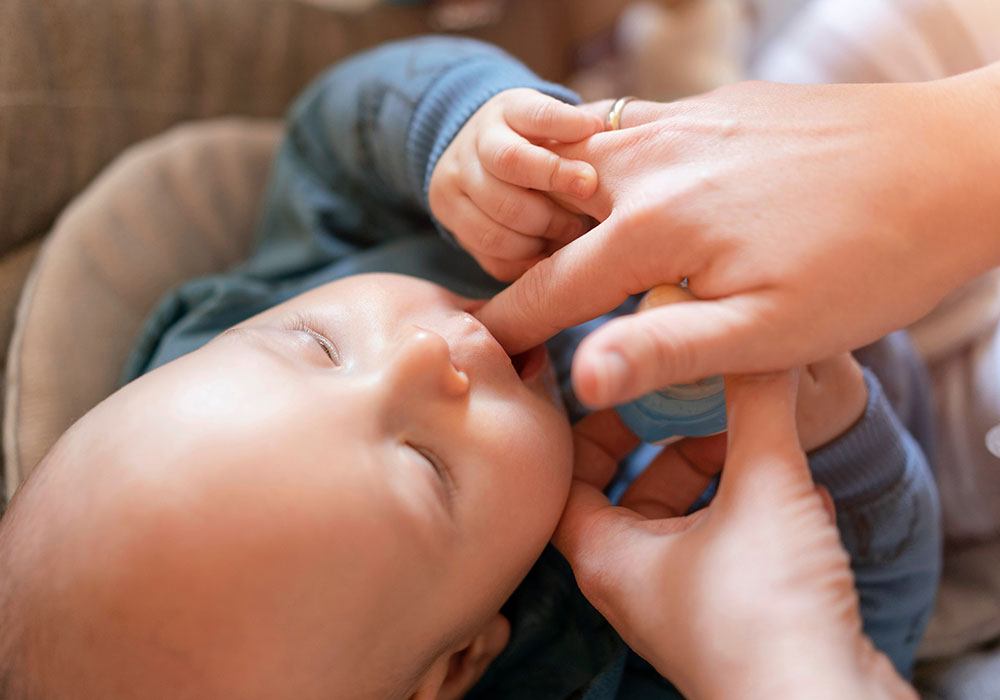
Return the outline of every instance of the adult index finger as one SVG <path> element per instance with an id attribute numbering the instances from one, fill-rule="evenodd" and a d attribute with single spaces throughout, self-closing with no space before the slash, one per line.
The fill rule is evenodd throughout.
<path id="1" fill-rule="evenodd" d="M 633 260 L 641 260 L 647 255 L 640 241 L 632 241 L 630 236 L 621 236 L 616 225 L 616 218 L 615 214 L 584 235 L 534 265 L 512 284 L 490 300 L 475 314 L 511 355 L 522 352 L 551 337 L 564 328 L 590 320 L 617 307 L 631 294 L 643 291 L 661 282 L 677 282 L 681 280 L 647 280 L 649 272 L 631 269 Z"/>

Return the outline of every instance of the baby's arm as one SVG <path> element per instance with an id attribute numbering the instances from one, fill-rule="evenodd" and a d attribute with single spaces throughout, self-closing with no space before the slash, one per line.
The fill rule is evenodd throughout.
<path id="1" fill-rule="evenodd" d="M 886 653 L 904 678 L 910 674 L 918 641 L 930 615 L 941 567 L 941 536 L 939 507 L 933 478 L 922 450 L 897 417 L 873 372 L 866 370 L 859 376 L 854 368 L 838 367 L 824 375 L 804 373 L 799 405 L 800 436 L 813 435 L 814 445 L 831 436 L 816 437 L 824 432 L 824 395 L 833 411 L 856 399 L 852 384 L 862 380 L 868 394 L 861 417 L 847 431 L 808 454 L 815 482 L 828 490 L 835 504 L 837 523 L 855 575 L 865 631 L 879 649 Z"/>
<path id="2" fill-rule="evenodd" d="M 287 131 L 274 167 L 259 231 L 259 245 L 279 244 L 284 251 L 295 249 L 304 269 L 323 265 L 385 240 L 432 229 L 427 193 L 434 166 L 464 124 L 489 99 L 511 88 L 529 88 L 566 102 L 578 102 L 577 96 L 566 88 L 541 80 L 522 64 L 497 48 L 471 39 L 427 37 L 388 44 L 337 64 L 317 79 L 295 103 L 288 116 Z M 282 274 L 294 272 L 283 259 Z M 298 238 L 298 247 L 288 244 Z"/>

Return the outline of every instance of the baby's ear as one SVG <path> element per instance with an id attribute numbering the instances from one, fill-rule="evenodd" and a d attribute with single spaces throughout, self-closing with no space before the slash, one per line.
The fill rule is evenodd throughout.
<path id="1" fill-rule="evenodd" d="M 506 646 L 510 636 L 510 625 L 507 619 L 498 613 L 486 623 L 475 636 L 462 647 L 443 654 L 435 661 L 425 675 L 415 693 L 411 696 L 411 700 L 459 700 L 473 687 L 496 657 L 501 653 Z"/>

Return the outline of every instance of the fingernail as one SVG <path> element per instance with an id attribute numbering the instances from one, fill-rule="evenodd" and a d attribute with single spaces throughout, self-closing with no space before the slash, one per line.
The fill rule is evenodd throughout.
<path id="1" fill-rule="evenodd" d="M 624 393 L 625 386 L 629 373 L 629 368 L 623 356 L 615 351 L 608 351 L 599 357 L 595 365 L 595 373 L 597 380 L 597 400 L 604 405 L 612 403 L 614 398 Z"/>

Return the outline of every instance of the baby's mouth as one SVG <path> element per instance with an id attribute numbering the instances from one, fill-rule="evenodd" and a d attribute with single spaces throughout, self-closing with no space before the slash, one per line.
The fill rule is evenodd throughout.
<path id="1" fill-rule="evenodd" d="M 540 344 L 522 353 L 511 356 L 511 362 L 516 372 L 523 382 L 528 382 L 535 378 L 544 370 L 547 363 L 548 354 L 544 344 Z"/>
<path id="2" fill-rule="evenodd" d="M 549 359 L 548 351 L 543 343 L 524 352 L 511 357 L 511 362 L 523 384 L 533 392 L 547 399 L 565 416 L 566 410 L 561 395 L 555 370 Z"/>

